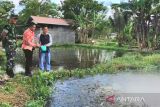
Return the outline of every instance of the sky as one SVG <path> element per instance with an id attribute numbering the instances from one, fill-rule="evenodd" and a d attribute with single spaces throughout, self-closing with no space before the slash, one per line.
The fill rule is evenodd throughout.
<path id="1" fill-rule="evenodd" d="M 96 0 L 99 2 L 103 2 L 105 6 L 106 4 L 106 6 L 110 7 L 111 4 L 114 3 L 126 2 L 129 0 Z M 19 1 L 21 0 L 9 0 L 14 2 L 13 3 L 15 4 L 15 13 L 18 13 L 22 8 L 23 10 L 23 8 L 19 6 Z M 60 1 L 64 1 L 62 0 L 50 0 L 53 2 L 57 4 L 60 4 Z M 109 10 L 107 14 L 108 14 L 108 16 L 112 15 L 112 13 L 113 13 L 111 9 L 109 8 Z"/>
<path id="2" fill-rule="evenodd" d="M 125 2 L 129 0 L 98 0 L 96 1 L 107 3 L 105 4 L 116 3 Z M 60 3 L 61 0 L 51 0 L 56 3 Z M 63 1 L 64 0 L 62 0 L 62 1 Z"/>

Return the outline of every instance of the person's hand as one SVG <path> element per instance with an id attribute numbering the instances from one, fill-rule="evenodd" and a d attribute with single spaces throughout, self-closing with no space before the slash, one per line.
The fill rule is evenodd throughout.
<path id="1" fill-rule="evenodd" d="M 39 44 L 37 44 L 37 47 L 41 47 L 41 45 Z"/>

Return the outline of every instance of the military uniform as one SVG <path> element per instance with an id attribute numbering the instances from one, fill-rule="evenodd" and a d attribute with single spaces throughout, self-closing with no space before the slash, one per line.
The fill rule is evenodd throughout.
<path id="1" fill-rule="evenodd" d="M 3 30 L 3 32 L 7 33 L 7 34 L 3 39 L 2 44 L 3 42 L 3 46 L 5 49 L 7 60 L 6 69 L 6 73 L 11 77 L 13 77 L 14 76 L 13 69 L 15 65 L 14 61 L 15 59 L 16 51 L 15 51 L 17 46 L 16 41 L 16 40 L 15 25 L 14 25 L 8 24 L 10 25 L 6 25 Z"/>

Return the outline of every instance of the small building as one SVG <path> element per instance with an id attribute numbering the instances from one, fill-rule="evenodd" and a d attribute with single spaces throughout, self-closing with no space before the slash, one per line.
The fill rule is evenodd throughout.
<path id="1" fill-rule="evenodd" d="M 36 35 L 42 32 L 42 27 L 45 25 L 47 25 L 49 29 L 49 32 L 52 36 L 53 40 L 53 44 L 74 44 L 75 42 L 75 33 L 73 29 L 72 28 L 73 22 L 72 20 L 64 19 L 56 18 L 42 17 L 36 16 L 32 16 L 29 18 L 27 23 L 31 22 L 32 21 L 33 21 L 37 23 L 37 26 Z"/>

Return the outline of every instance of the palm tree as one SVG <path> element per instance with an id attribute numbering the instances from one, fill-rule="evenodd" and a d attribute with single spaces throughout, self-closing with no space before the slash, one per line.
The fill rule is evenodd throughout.
<path id="1" fill-rule="evenodd" d="M 118 45 L 121 46 L 122 46 L 123 38 L 123 30 L 126 24 L 125 18 L 125 14 L 123 12 L 121 8 L 121 5 L 119 4 L 112 4 L 112 9 L 115 11 L 112 19 L 111 17 L 109 18 L 115 31 L 117 34 Z"/>
<path id="2" fill-rule="evenodd" d="M 151 28 L 151 24 L 154 31 L 154 40 L 156 45 L 157 43 L 157 36 L 159 32 L 158 33 L 158 28 L 159 14 L 158 16 L 160 5 L 158 4 L 159 2 L 159 0 L 131 0 L 127 3 L 115 4 L 111 6 L 117 11 L 117 8 L 121 8 L 118 10 L 122 10 L 117 12 L 117 14 L 120 14 L 121 11 L 123 13 L 124 20 L 125 26 L 128 21 L 128 19 L 130 19 L 132 18 L 134 23 L 133 26 L 135 30 L 135 34 L 137 39 L 137 43 L 140 49 L 141 48 L 149 48 L 150 46 L 149 47 L 150 42 L 153 42 L 150 40 L 151 36 L 150 34 Z M 119 24 L 121 23 L 117 23 L 116 26 L 119 27 L 120 27 Z M 124 25 L 123 25 L 122 23 L 121 27 L 122 29 Z M 116 17 L 113 18 L 116 19 Z M 150 17 L 153 16 L 155 17 Z M 120 21 L 122 22 L 122 20 Z"/>

